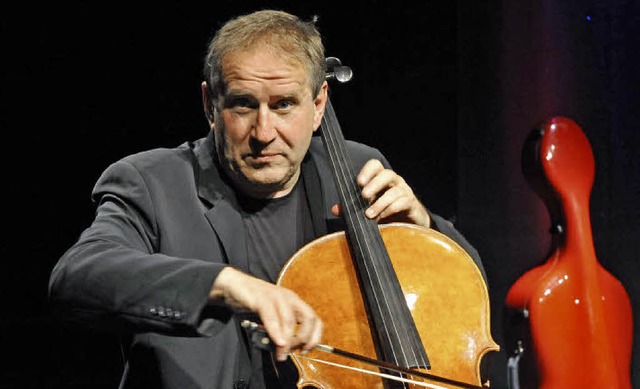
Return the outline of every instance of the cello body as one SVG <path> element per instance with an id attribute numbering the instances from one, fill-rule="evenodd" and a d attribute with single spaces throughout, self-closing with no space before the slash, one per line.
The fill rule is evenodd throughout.
<path id="1" fill-rule="evenodd" d="M 486 384 L 481 376 L 480 364 L 485 353 L 499 350 L 490 335 L 490 313 L 487 287 L 481 274 L 473 260 L 457 243 L 436 231 L 405 223 L 394 223 L 380 226 L 382 236 L 403 289 L 404 295 L 431 363 L 430 374 L 453 379 L 479 387 Z M 311 242 L 292 257 L 281 273 L 277 284 L 294 290 L 314 308 L 325 324 L 324 343 L 374 359 L 378 358 L 365 305 L 344 232 L 337 232 Z M 371 366 L 339 356 L 329 355 L 318 350 L 303 357 L 296 352 L 291 355 L 300 373 L 299 387 L 314 387 L 328 389 L 352 388 L 381 389 L 385 383 L 377 376 L 347 369 L 342 366 L 371 370 Z M 459 388 L 464 386 L 423 380 L 434 384 L 436 388 Z"/>
<path id="2" fill-rule="evenodd" d="M 595 174 L 594 158 L 588 139 L 573 120 L 563 117 L 553 117 L 531 133 L 524 146 L 522 156 L 523 173 L 534 190 L 545 201 L 552 224 L 552 247 L 545 262 L 524 273 L 511 287 L 506 297 L 506 329 L 507 346 L 518 351 L 511 361 L 520 358 L 520 365 L 512 377 L 511 387 L 553 389 L 582 388 L 608 388 L 631 389 L 630 371 L 632 342 L 632 314 L 630 300 L 622 284 L 600 264 L 596 256 L 592 236 L 589 207 L 590 196 Z"/>

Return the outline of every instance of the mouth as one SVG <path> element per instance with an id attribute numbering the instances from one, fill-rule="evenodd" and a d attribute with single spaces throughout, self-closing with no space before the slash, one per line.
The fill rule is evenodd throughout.
<path id="1" fill-rule="evenodd" d="M 263 164 L 267 163 L 272 162 L 280 157 L 282 155 L 279 153 L 267 153 L 261 152 L 263 153 L 252 154 L 248 154 L 244 157 L 254 163 Z"/>

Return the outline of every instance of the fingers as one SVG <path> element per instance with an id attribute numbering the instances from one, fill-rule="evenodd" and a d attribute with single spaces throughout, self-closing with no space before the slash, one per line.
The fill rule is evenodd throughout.
<path id="1" fill-rule="evenodd" d="M 323 331 L 323 323 L 313 310 L 311 310 L 304 315 L 304 319 L 298 322 L 297 332 L 295 336 L 293 344 L 291 345 L 292 349 L 297 349 L 299 348 L 303 350 L 303 354 L 311 350 L 320 343 Z"/>
<path id="2" fill-rule="evenodd" d="M 340 204 L 334 204 L 331 209 L 332 214 L 335 216 L 341 216 L 342 214 L 342 210 Z"/>
<path id="3" fill-rule="evenodd" d="M 261 295 L 261 303 L 256 311 L 261 319 L 264 327 L 276 346 L 276 359 L 282 361 L 286 359 L 291 350 L 300 349 L 307 351 L 312 349 L 320 342 L 323 328 L 322 322 L 313 309 L 292 291 L 272 284 L 272 289 Z"/>
<path id="4" fill-rule="evenodd" d="M 225 303 L 239 309 L 244 309 L 258 314 L 264 328 L 276 347 L 276 358 L 280 361 L 285 360 L 290 352 L 295 349 L 310 350 L 319 344 L 322 335 L 323 325 L 321 320 L 310 305 L 305 302 L 293 291 L 248 275 L 228 266 L 220 272 L 214 283 L 210 296 L 214 299 L 223 299 Z"/>
<path id="5" fill-rule="evenodd" d="M 357 177 L 357 181 L 362 189 L 362 196 L 370 205 L 366 212 L 366 216 L 377 221 L 387 222 L 394 221 L 401 221 L 413 223 L 429 227 L 430 219 L 426 209 L 417 198 L 411 188 L 404 179 L 391 169 L 386 169 L 379 160 L 370 160 L 363 167 Z"/>

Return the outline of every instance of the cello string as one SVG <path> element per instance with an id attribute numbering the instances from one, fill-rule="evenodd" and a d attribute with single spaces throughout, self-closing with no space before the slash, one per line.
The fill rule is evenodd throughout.
<path id="1" fill-rule="evenodd" d="M 335 163 L 337 173 L 340 177 L 344 185 L 349 185 L 350 182 L 353 193 L 357 193 L 351 180 L 354 175 L 344 171 L 349 165 L 344 167 L 346 159 L 345 152 L 340 153 L 339 140 L 336 139 L 338 130 L 333 125 L 337 119 L 335 117 L 335 113 L 330 101 L 328 99 L 325 116 L 323 116 L 323 121 L 326 125 L 329 131 L 323 131 L 327 134 L 328 145 L 333 152 L 338 157 L 342 156 L 343 164 Z M 344 188 L 340 185 L 338 185 L 344 199 L 347 199 L 349 203 L 344 206 L 345 217 L 353 217 L 349 212 L 350 211 L 349 204 L 354 204 L 355 205 L 359 197 L 354 197 L 352 193 L 348 192 L 342 192 Z M 363 253 L 367 251 L 370 255 L 369 258 L 372 258 L 370 247 L 362 244 L 357 235 L 352 237 Z M 387 338 L 390 339 L 389 330 L 384 315 L 382 318 L 383 321 L 382 325 Z M 380 299 L 377 295 L 377 291 L 374 287 L 373 292 L 376 306 L 380 307 Z M 358 227 L 363 231 L 362 222 L 358 219 L 354 217 Z M 367 261 L 364 262 L 366 272 L 370 275 L 371 269 L 370 271 Z M 377 274 L 377 270 L 374 265 L 373 271 Z M 361 200 L 359 205 L 363 206 L 363 201 Z M 386 302 L 387 298 L 383 296 L 383 300 Z M 371 274 L 368 279 L 372 279 Z M 384 294 L 384 289 L 382 289 L 382 293 Z M 344 189 L 350 189 L 348 187 Z M 395 361 L 397 364 L 397 359 Z"/>
<path id="2" fill-rule="evenodd" d="M 369 282 L 377 281 L 378 289 L 373 288 L 375 303 L 379 310 L 384 306 L 389 314 L 381 316 L 382 324 L 382 331 L 386 337 L 388 343 L 391 347 L 391 355 L 396 365 L 399 365 L 398 358 L 399 351 L 407 362 L 407 354 L 404 344 L 397 339 L 397 343 L 391 342 L 391 333 L 390 326 L 394 329 L 393 333 L 398 334 L 403 333 L 406 337 L 406 328 L 399 332 L 395 316 L 391 314 L 391 308 L 389 304 L 390 298 L 387 297 L 385 288 L 380 283 L 381 279 L 381 274 L 386 276 L 387 285 L 392 284 L 389 278 L 389 271 L 394 271 L 388 268 L 387 271 L 381 273 L 376 262 L 362 261 L 366 271 L 369 276 Z M 328 118 L 332 119 L 328 125 L 331 130 L 330 134 L 333 148 L 335 153 L 342 156 L 342 168 L 337 172 L 342 175 L 343 182 L 352 190 L 346 194 L 349 194 L 348 201 L 352 203 L 358 202 L 361 208 L 368 206 L 359 194 L 359 189 L 356 182 L 353 180 L 354 174 L 345 171 L 344 169 L 348 169 L 350 160 L 346 157 L 347 153 L 344 139 L 340 140 L 341 132 L 332 106 L 329 100 L 328 114 Z M 359 227 L 362 232 L 366 241 L 366 233 L 369 232 L 369 238 L 380 238 L 379 247 L 385 247 L 379 234 L 377 222 L 374 227 L 378 233 L 377 236 L 365 228 L 365 223 L 370 220 L 364 219 L 357 214 L 352 216 L 357 224 L 353 227 Z M 380 259 L 373 255 L 369 246 L 360 241 L 357 234 L 354 238 L 361 249 L 364 247 L 372 260 Z M 410 348 L 415 361 L 417 360 L 415 350 Z M 394 344 L 399 344 L 400 350 L 394 348 Z M 404 304 L 404 301 L 397 301 L 396 304 Z M 387 324 L 387 320 L 391 321 L 391 325 Z M 378 297 L 378 290 L 382 297 Z"/>
<path id="3" fill-rule="evenodd" d="M 347 192 L 348 198 L 343 192 L 343 197 L 354 203 L 360 199 L 360 206 L 366 206 L 364 199 L 360 196 L 353 197 L 353 194 L 358 193 L 357 183 L 349 178 L 353 178 L 353 173 L 349 174 L 343 170 L 349 168 L 346 149 L 344 144 L 344 140 L 341 142 L 336 138 L 340 136 L 339 129 L 336 129 L 337 123 L 337 119 L 330 100 L 328 98 L 326 107 L 326 111 L 322 121 L 330 131 L 322 131 L 326 135 L 325 139 L 329 141 L 327 145 L 337 154 L 341 154 L 342 159 L 345 163 L 343 168 L 338 164 L 336 171 L 342 178 L 343 182 L 352 188 L 352 192 Z M 367 274 L 375 273 L 378 281 L 380 279 L 379 271 L 373 262 L 371 272 L 366 261 L 364 263 Z M 383 331 L 388 340 L 391 338 L 389 326 L 386 322 L 384 314 L 382 318 Z M 385 288 L 380 288 L 382 295 L 382 300 L 386 306 L 387 312 L 390 312 L 389 299 L 386 295 Z M 363 227 L 363 220 L 355 218 L 361 231 L 365 233 L 368 231 Z M 393 315 L 389 315 L 389 319 L 397 335 L 398 331 Z M 381 308 L 380 299 L 377 295 L 375 287 L 373 291 L 377 306 Z M 402 343 L 400 343 L 400 351 L 406 359 L 406 352 Z M 363 247 L 356 234 L 355 238 L 359 247 Z M 394 351 L 392 351 L 394 362 L 399 363 Z M 371 255 L 370 247 L 364 245 L 364 246 Z M 415 350 L 411 349 L 414 356 L 416 356 Z M 392 346 L 393 350 L 393 342 L 389 342 Z"/>

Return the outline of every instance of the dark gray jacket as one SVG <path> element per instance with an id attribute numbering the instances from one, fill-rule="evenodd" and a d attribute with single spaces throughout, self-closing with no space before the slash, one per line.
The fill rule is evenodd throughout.
<path id="1" fill-rule="evenodd" d="M 233 190 L 221 175 L 216 165 L 212 138 L 210 133 L 206 138 L 171 149 L 156 149 L 129 156 L 109 166 L 97 181 L 92 194 L 98 205 L 95 220 L 81 235 L 79 239 L 61 258 L 51 274 L 50 295 L 52 306 L 65 319 L 77 321 L 120 333 L 127 362 L 121 388 L 161 388 L 170 389 L 207 388 L 233 388 L 238 374 L 238 357 L 246 353 L 246 345 L 242 342 L 236 320 L 227 308 L 207 305 L 210 289 L 218 273 L 228 265 L 247 271 L 248 261 L 243 226 Z M 340 228 L 342 224 L 330 211 L 331 206 L 339 201 L 320 137 L 313 137 L 311 147 L 301 169 L 311 206 L 315 234 L 319 237 Z M 433 214 L 434 228 L 456 240 L 474 259 L 484 274 L 478 254 L 449 222 Z M 356 172 L 370 158 L 379 158 L 388 166 L 386 159 L 375 149 L 353 142 L 348 143 Z"/>

